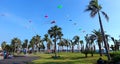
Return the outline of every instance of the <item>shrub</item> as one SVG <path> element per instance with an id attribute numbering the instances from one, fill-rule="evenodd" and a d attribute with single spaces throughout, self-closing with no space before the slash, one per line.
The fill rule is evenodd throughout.
<path id="1" fill-rule="evenodd" d="M 120 51 L 114 51 L 116 52 L 111 52 L 110 55 L 113 62 L 119 62 L 120 60 Z"/>
<path id="2" fill-rule="evenodd" d="M 112 57 L 112 59 L 115 63 L 116 62 L 120 61 L 120 55 L 116 55 Z"/>

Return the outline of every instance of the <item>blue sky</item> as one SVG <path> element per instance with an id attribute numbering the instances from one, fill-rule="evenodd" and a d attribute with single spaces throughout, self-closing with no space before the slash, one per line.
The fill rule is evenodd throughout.
<path id="1" fill-rule="evenodd" d="M 17 37 L 21 39 L 22 41 L 25 39 L 30 39 L 37 34 L 38 34 L 43 37 L 44 34 L 46 34 L 48 29 L 52 26 L 57 25 L 62 28 L 62 31 L 64 35 L 63 37 L 66 38 L 71 39 L 74 37 L 72 36 L 79 35 L 82 41 L 83 40 L 86 33 L 91 34 L 93 30 L 94 29 L 98 30 L 99 28 L 99 26 L 98 17 L 92 18 L 89 16 L 89 12 L 84 12 L 84 10 L 88 4 L 89 0 L 0 0 L 0 43 L 4 41 L 10 43 L 12 38 Z M 120 20 L 119 22 L 120 13 L 119 15 L 120 7 L 119 0 L 100 0 L 100 2 L 99 2 L 103 7 L 103 9 L 102 10 L 106 12 L 109 16 L 110 18 L 108 23 L 101 14 L 102 18 L 104 29 L 106 32 L 108 34 L 116 38 L 117 39 L 119 38 L 120 32 L 119 28 L 120 26 Z M 56 23 L 55 24 L 51 24 L 51 21 L 56 21 Z M 58 8 L 59 5 L 63 6 L 61 7 L 63 8 Z M 48 18 L 43 17 L 47 14 Z M 81 29 L 83 30 L 78 30 Z M 70 20 L 72 21 L 69 21 Z M 84 31 L 86 32 L 83 32 Z"/>

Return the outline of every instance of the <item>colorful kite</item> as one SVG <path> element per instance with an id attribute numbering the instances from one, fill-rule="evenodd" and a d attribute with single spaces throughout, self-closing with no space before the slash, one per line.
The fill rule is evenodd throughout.
<path id="1" fill-rule="evenodd" d="M 46 18 L 48 18 L 48 15 L 43 16 Z"/>
<path id="2" fill-rule="evenodd" d="M 68 21 L 73 21 L 71 19 Z"/>
<path id="3" fill-rule="evenodd" d="M 87 32 L 85 31 L 84 29 L 83 33 Z"/>
<path id="4" fill-rule="evenodd" d="M 29 20 L 29 24 L 30 23 L 33 21 Z"/>
<path id="5" fill-rule="evenodd" d="M 1 16 L 5 16 L 5 14 L 1 14 Z"/>
<path id="6" fill-rule="evenodd" d="M 57 9 L 58 7 L 60 10 L 63 6 L 62 5 L 58 5 Z"/>
<path id="7" fill-rule="evenodd" d="M 79 28 L 80 31 L 83 29 Z"/>
<path id="8" fill-rule="evenodd" d="M 77 23 L 74 23 L 75 26 Z"/>
<path id="9" fill-rule="evenodd" d="M 56 21 L 52 21 L 51 24 L 57 23 L 56 22 Z"/>

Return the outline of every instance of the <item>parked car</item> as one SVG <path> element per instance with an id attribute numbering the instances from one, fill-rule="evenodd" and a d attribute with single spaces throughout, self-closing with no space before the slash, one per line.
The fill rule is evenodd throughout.
<path id="1" fill-rule="evenodd" d="M 0 51 L 0 56 L 3 56 L 3 51 Z"/>

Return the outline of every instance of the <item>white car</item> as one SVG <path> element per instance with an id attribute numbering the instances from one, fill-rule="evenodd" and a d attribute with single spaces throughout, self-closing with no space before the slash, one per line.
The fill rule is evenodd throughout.
<path id="1" fill-rule="evenodd" d="M 3 56 L 3 51 L 0 51 L 0 56 Z"/>
<path id="2" fill-rule="evenodd" d="M 4 59 L 3 55 L 3 51 L 0 51 L 0 60 Z"/>

